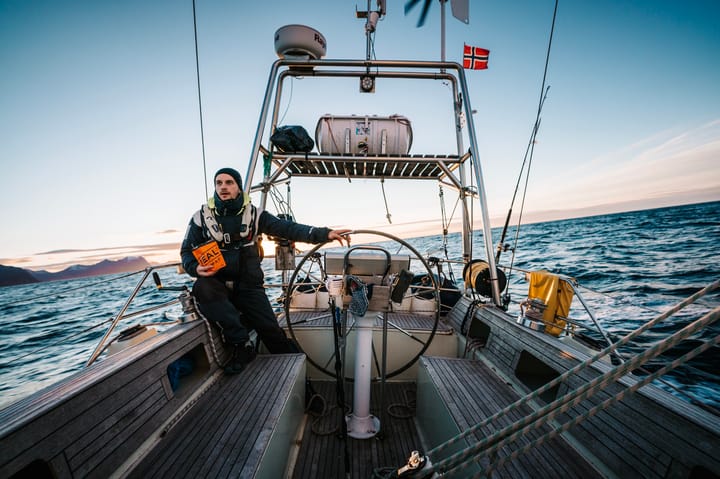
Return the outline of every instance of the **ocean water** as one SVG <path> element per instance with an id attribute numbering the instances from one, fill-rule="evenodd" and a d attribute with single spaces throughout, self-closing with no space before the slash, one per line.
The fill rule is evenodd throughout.
<path id="1" fill-rule="evenodd" d="M 515 249 L 503 253 L 499 264 L 506 268 L 511 265 L 519 270 L 508 272 L 508 291 L 513 299 L 509 312 L 518 314 L 517 304 L 528 293 L 523 271 L 545 269 L 576 278 L 583 296 L 612 339 L 620 338 L 720 277 L 720 202 L 707 203 L 525 225 L 518 232 L 512 227 L 505 240 Z M 142 272 L 0 288 L 0 407 L 82 369 L 115 315 L 119 312 L 142 276 Z M 685 399 L 720 409 L 720 348 L 715 347 L 662 379 L 657 385 Z M 625 355 L 636 353 L 700 317 L 720 304 L 720 292 L 716 291 L 652 329 L 622 351 Z M 440 235 L 406 240 L 420 252 L 458 260 L 461 254 L 457 233 L 448 237 L 446 252 Z M 715 323 L 646 366 L 649 371 L 720 333 L 720 324 Z M 151 278 L 141 289 L 128 313 L 175 298 L 177 293 L 157 290 Z M 180 313 L 179 305 L 125 320 L 117 331 L 134 324 L 165 321 Z M 165 271 L 161 275 L 166 286 L 191 286 L 190 278 Z M 576 298 L 569 314 L 572 319 L 591 324 Z M 264 265 L 269 282 L 278 283 L 278 274 L 272 270 L 275 261 L 266 258 Z M 483 258 L 483 238 L 478 234 L 473 243 L 475 258 Z M 448 272 L 459 282 L 463 271 L 457 265 Z M 494 244 L 499 240 L 500 230 L 494 230 Z"/>

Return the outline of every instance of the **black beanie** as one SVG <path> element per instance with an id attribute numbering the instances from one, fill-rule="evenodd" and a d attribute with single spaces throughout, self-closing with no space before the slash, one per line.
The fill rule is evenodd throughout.
<path id="1" fill-rule="evenodd" d="M 214 176 L 213 182 L 217 181 L 216 180 L 218 175 L 222 174 L 226 174 L 232 176 L 235 181 L 238 185 L 240 190 L 242 190 L 242 182 L 241 177 L 238 171 L 232 168 L 226 167 L 227 168 L 222 168 L 217 171 Z"/>

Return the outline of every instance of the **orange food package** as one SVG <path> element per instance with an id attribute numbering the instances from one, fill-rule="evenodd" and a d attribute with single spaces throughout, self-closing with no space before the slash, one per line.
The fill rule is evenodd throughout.
<path id="1" fill-rule="evenodd" d="M 212 267 L 211 271 L 216 271 L 226 266 L 226 264 L 218 245 L 217 241 L 211 240 L 199 246 L 193 250 L 193 254 L 201 266 L 210 266 Z"/>

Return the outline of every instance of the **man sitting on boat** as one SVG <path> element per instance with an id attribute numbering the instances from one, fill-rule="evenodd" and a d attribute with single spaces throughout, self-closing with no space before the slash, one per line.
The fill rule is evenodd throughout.
<path id="1" fill-rule="evenodd" d="M 233 168 L 221 168 L 214 176 L 215 194 L 190 220 L 180 251 L 183 267 L 188 274 L 197 278 L 192 290 L 202 314 L 220 327 L 226 343 L 233 345 L 233 355 L 224 372 L 237 375 L 255 357 L 254 349 L 247 345 L 249 339 L 248 328 L 255 329 L 259 337 L 271 353 L 297 352 L 297 348 L 287 337 L 280 327 L 264 290 L 264 276 L 261 266 L 262 257 L 257 239 L 262 233 L 290 240 L 316 244 L 334 240 L 350 242 L 347 229 L 337 230 L 300 224 L 279 218 L 251 204 L 249 195 L 243 192 L 240 174 Z M 219 251 L 213 252 L 215 245 L 219 246 Z"/>

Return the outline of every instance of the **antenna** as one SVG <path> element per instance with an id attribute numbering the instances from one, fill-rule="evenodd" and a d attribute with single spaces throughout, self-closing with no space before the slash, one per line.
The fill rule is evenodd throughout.
<path id="1" fill-rule="evenodd" d="M 376 30 L 378 20 L 386 14 L 386 0 L 377 0 L 377 10 L 371 10 L 370 8 L 371 0 L 367 0 L 367 11 L 356 11 L 356 18 L 366 18 L 365 32 L 366 36 L 366 59 L 371 60 L 371 36 Z"/>
<path id="2" fill-rule="evenodd" d="M 356 11 L 356 18 L 366 18 L 365 30 L 366 40 L 366 60 L 371 60 L 372 52 L 372 36 L 376 30 L 378 20 L 386 14 L 386 0 L 377 0 L 377 10 L 373 11 L 370 8 L 371 0 L 367 0 L 367 11 Z M 367 93 L 374 93 L 375 89 L 375 79 L 370 73 L 369 65 L 366 70 L 366 74 L 360 78 L 360 92 Z"/>

